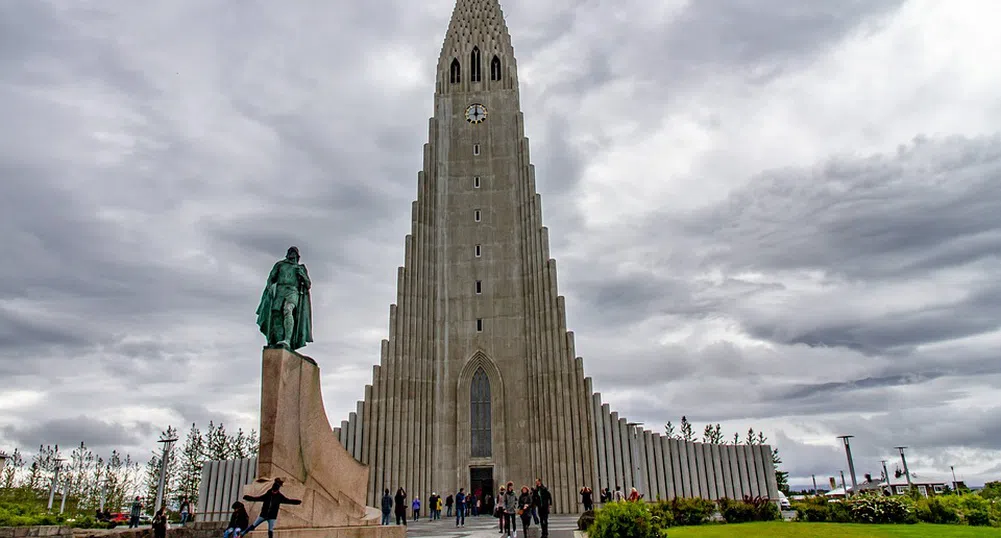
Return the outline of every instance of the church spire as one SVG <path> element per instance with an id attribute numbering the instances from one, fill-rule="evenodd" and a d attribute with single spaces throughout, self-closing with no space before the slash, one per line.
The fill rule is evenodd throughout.
<path id="1" fill-rule="evenodd" d="M 457 0 L 444 41 L 438 65 L 438 93 L 448 93 L 494 89 L 517 89 L 516 68 L 511 38 L 498 0 Z"/>

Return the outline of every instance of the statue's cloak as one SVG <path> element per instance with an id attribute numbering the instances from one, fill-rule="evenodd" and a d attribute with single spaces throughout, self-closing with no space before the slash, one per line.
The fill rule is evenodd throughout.
<path id="1" fill-rule="evenodd" d="M 293 335 L 290 341 L 291 350 L 296 350 L 306 346 L 308 342 L 313 342 L 311 327 L 311 302 L 309 289 L 304 286 L 299 286 L 298 300 L 295 309 Z M 269 340 L 268 344 L 272 346 L 275 342 L 270 341 L 270 332 L 272 325 L 272 317 L 281 305 L 275 305 L 277 290 L 277 284 L 269 283 L 264 290 L 257 311 L 257 323 L 261 331 Z"/>

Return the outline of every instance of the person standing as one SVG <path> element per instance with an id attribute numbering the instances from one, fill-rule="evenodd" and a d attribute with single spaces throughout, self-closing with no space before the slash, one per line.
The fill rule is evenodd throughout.
<path id="1" fill-rule="evenodd" d="M 382 525 L 390 525 L 390 517 L 394 504 L 393 497 L 391 496 L 388 488 L 385 488 L 381 501 L 382 521 Z"/>
<path id="2" fill-rule="evenodd" d="M 443 503 L 442 499 L 440 495 L 435 495 L 435 520 L 440 520 L 442 511 Z"/>
<path id="3" fill-rule="evenodd" d="M 632 502 L 636 502 L 640 500 L 642 497 L 639 493 L 637 489 L 633 487 L 628 498 L 628 501 Z"/>
<path id="4" fill-rule="evenodd" d="M 552 503 L 552 496 L 547 487 L 543 483 L 540 478 L 536 478 L 536 497 L 534 501 L 540 520 L 541 538 L 548 538 L 548 528 L 549 516 Z"/>
<path id="5" fill-rule="evenodd" d="M 456 494 L 455 499 L 456 527 L 464 527 L 465 519 L 465 497 L 464 488 L 460 488 L 459 492 Z"/>
<path id="6" fill-rule="evenodd" d="M 446 517 L 452 518 L 452 514 L 454 499 L 452 494 L 449 494 L 446 498 L 445 502 L 446 512 Z"/>
<path id="7" fill-rule="evenodd" d="M 224 530 L 223 538 L 232 538 L 240 534 L 241 531 L 249 526 L 249 515 L 243 503 L 238 501 L 233 503 L 232 507 L 233 511 L 228 527 Z"/>
<path id="8" fill-rule="evenodd" d="M 616 488 L 613 497 L 614 502 L 625 501 L 625 497 L 619 485 L 616 485 Z"/>
<path id="9" fill-rule="evenodd" d="M 266 521 L 268 525 L 268 538 L 274 538 L 274 530 L 281 504 L 297 505 L 301 504 L 301 500 L 288 498 L 281 493 L 280 489 L 284 481 L 280 478 L 276 478 L 273 483 L 270 489 L 262 495 L 256 496 L 245 495 L 242 500 L 253 502 L 262 502 L 261 510 L 255 522 L 238 535 L 242 537 L 254 530 L 257 526 Z"/>
<path id="10" fill-rule="evenodd" d="M 189 518 L 190 510 L 190 504 L 188 498 L 182 498 L 179 509 L 181 518 L 180 523 L 181 526 L 185 526 Z"/>
<path id="11" fill-rule="evenodd" d="M 519 508 L 518 513 L 521 518 L 524 534 L 526 538 L 528 537 L 530 525 L 532 521 L 532 509 L 534 504 L 533 497 L 528 487 L 529 486 L 522 486 L 518 501 Z"/>
<path id="12" fill-rule="evenodd" d="M 396 526 L 401 524 L 407 527 L 407 508 L 406 503 L 407 495 L 402 485 L 398 490 L 394 498 L 394 508 L 396 519 Z"/>
<path id="13" fill-rule="evenodd" d="M 130 509 L 130 513 L 129 528 L 138 528 L 140 520 L 140 516 L 142 511 L 143 506 L 141 502 L 141 499 L 138 495 L 133 502 Z"/>
<path id="14" fill-rule="evenodd" d="M 421 502 L 419 496 L 415 496 L 412 502 L 413 518 L 412 518 L 415 522 L 419 520 L 420 513 L 421 507 Z"/>
<path id="15" fill-rule="evenodd" d="M 152 521 L 153 538 L 166 538 L 166 534 L 168 522 L 165 511 L 165 507 L 161 507 L 155 515 Z"/>
<path id="16" fill-rule="evenodd" d="M 508 537 L 515 538 L 517 535 L 517 530 L 515 517 L 518 509 L 518 497 L 514 490 L 514 486 L 513 482 L 508 482 L 506 486 L 503 501 L 504 509 L 505 531 Z"/>
<path id="17" fill-rule="evenodd" d="M 586 486 L 581 488 L 580 492 L 581 500 L 585 512 L 589 511 L 593 511 L 593 491 L 588 487 Z"/>

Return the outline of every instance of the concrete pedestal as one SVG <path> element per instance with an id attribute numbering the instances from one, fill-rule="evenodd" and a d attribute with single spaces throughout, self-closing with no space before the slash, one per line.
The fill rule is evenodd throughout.
<path id="1" fill-rule="evenodd" d="M 355 460 L 343 447 L 331 429 L 323 405 L 318 366 L 312 359 L 284 349 L 266 348 L 263 353 L 260 441 L 256 482 L 244 488 L 244 494 L 259 495 L 267 490 L 275 478 L 283 478 L 282 492 L 288 497 L 302 500 L 302 505 L 282 505 L 279 515 L 275 538 L 403 538 L 405 530 L 379 526 L 380 510 L 365 505 L 368 482 L 368 467 Z M 260 503 L 247 503 L 252 519 L 260 512 Z"/>

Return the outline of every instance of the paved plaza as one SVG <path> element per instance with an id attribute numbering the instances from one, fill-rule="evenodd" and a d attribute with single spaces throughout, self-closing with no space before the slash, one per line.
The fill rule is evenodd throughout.
<path id="1" fill-rule="evenodd" d="M 498 520 L 489 516 L 480 516 L 467 518 L 465 527 L 456 528 L 454 518 L 443 518 L 438 521 L 430 522 L 424 519 L 409 523 L 407 537 L 438 538 L 497 538 L 503 535 L 499 534 Z M 572 538 L 578 517 L 577 515 L 551 516 L 549 537 L 554 538 Z M 526 535 L 521 527 L 520 518 L 518 524 L 518 538 L 539 538 L 541 529 L 533 524 Z"/>

